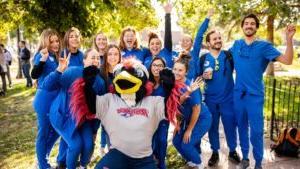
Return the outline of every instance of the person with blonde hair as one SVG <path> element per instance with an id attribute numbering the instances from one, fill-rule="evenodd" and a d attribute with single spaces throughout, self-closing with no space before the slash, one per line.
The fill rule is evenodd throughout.
<path id="1" fill-rule="evenodd" d="M 97 50 L 100 55 L 100 63 L 103 64 L 104 55 L 105 55 L 108 45 L 108 39 L 106 35 L 102 32 L 98 32 L 100 33 L 97 33 L 93 39 L 93 48 Z"/>
<path id="2" fill-rule="evenodd" d="M 65 161 L 59 164 L 58 168 L 62 168 L 75 169 L 77 166 L 77 162 L 80 156 L 80 164 L 81 168 L 86 168 L 90 161 L 94 148 L 94 119 L 87 119 L 83 122 L 82 116 L 78 116 L 76 117 L 72 116 L 72 110 L 70 107 L 71 92 L 74 81 L 79 80 L 84 81 L 81 77 L 92 69 L 96 71 L 97 78 L 93 79 L 97 82 L 91 89 L 100 95 L 105 93 L 105 84 L 103 79 L 99 76 L 100 58 L 99 53 L 94 49 L 87 49 L 83 58 L 83 67 L 79 66 L 68 66 L 71 55 L 64 52 L 64 56 L 59 59 L 59 64 L 56 71 L 50 73 L 45 80 L 43 87 L 49 91 L 58 90 L 58 93 L 51 106 L 49 116 L 50 122 L 55 130 L 62 138 L 61 144 L 62 142 L 65 147 L 60 147 L 60 152 Z M 77 118 L 81 119 L 79 123 L 74 122 Z M 88 100 L 91 98 L 84 98 Z M 84 90 L 90 90 L 89 88 Z M 78 106 L 82 108 L 82 105 Z M 83 113 L 85 111 L 81 109 Z"/>
<path id="3" fill-rule="evenodd" d="M 55 90 L 50 92 L 42 88 L 42 86 L 46 77 L 57 68 L 58 64 L 59 55 L 61 48 L 61 43 L 59 35 L 55 30 L 49 28 L 44 30 L 41 35 L 39 45 L 37 52 L 34 57 L 34 66 L 32 70 L 31 75 L 33 79 L 37 79 L 37 89 L 35 97 L 33 103 L 33 107 L 37 115 L 37 125 L 38 129 L 36 139 L 36 152 L 38 163 L 39 168 L 46 169 L 51 167 L 47 159 L 54 144 L 59 136 L 55 131 L 52 126 L 50 122 L 48 114 L 49 114 L 51 104 L 59 91 Z"/>

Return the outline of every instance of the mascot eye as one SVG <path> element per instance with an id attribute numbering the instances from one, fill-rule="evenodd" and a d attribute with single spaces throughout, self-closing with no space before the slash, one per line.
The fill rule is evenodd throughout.
<path id="1" fill-rule="evenodd" d="M 140 69 L 136 69 L 136 75 L 139 77 L 143 77 L 144 75 L 144 74 L 143 70 Z"/>

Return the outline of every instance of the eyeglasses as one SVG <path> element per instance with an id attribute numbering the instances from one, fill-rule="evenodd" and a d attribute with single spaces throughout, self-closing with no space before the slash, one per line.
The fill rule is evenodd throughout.
<path id="1" fill-rule="evenodd" d="M 152 64 L 153 67 L 162 68 L 164 68 L 164 65 L 162 64 Z"/>
<path id="2" fill-rule="evenodd" d="M 220 69 L 219 64 L 219 62 L 216 58 L 215 60 L 215 66 L 214 70 L 217 71 Z"/>

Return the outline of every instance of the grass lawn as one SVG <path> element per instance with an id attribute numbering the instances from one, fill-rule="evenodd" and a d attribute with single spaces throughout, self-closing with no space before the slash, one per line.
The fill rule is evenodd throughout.
<path id="1" fill-rule="evenodd" d="M 1 169 L 23 169 L 36 168 L 35 153 L 35 139 L 37 130 L 36 123 L 36 115 L 32 107 L 32 103 L 35 92 L 35 89 L 29 88 L 31 89 L 26 88 L 23 80 L 19 82 L 14 84 L 13 88 L 9 89 L 7 95 L 4 97 L 0 97 L 0 166 Z M 180 166 L 184 166 L 184 161 L 180 157 L 173 146 L 168 146 L 168 164 L 169 168 L 180 168 Z M 93 168 L 100 159 L 100 143 L 99 139 L 100 133 L 98 133 L 97 138 L 96 145 L 93 157 L 89 167 Z M 58 148 L 58 141 L 50 155 L 50 162 L 55 166 L 56 157 Z"/>
<path id="2" fill-rule="evenodd" d="M 36 133 L 36 126 L 35 122 L 36 118 L 35 114 L 32 109 L 31 105 L 35 89 L 27 89 L 24 84 L 14 84 L 13 88 L 8 90 L 7 96 L 0 98 L 1 105 L 0 106 L 0 168 L 8 169 L 13 168 L 32 168 L 35 158 L 34 159 L 35 152 L 34 148 L 35 146 L 34 142 Z"/>

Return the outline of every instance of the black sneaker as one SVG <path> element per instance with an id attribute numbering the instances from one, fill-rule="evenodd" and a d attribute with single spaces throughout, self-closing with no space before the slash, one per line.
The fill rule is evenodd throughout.
<path id="1" fill-rule="evenodd" d="M 66 169 L 66 165 L 64 164 L 57 164 L 59 165 L 55 168 L 58 169 Z"/>
<path id="2" fill-rule="evenodd" d="M 237 164 L 241 162 L 241 160 L 237 152 L 235 151 L 231 152 L 230 152 L 228 157 L 230 161 L 231 161 Z"/>
<path id="3" fill-rule="evenodd" d="M 255 168 L 253 169 L 263 169 L 261 165 L 257 166 L 255 164 Z"/>
<path id="4" fill-rule="evenodd" d="M 241 169 L 247 169 L 249 167 L 250 163 L 249 164 L 249 159 L 243 159 L 240 164 Z"/>
<path id="5" fill-rule="evenodd" d="M 6 95 L 4 91 L 0 91 L 0 96 L 5 96 Z"/>
<path id="6" fill-rule="evenodd" d="M 208 165 L 211 167 L 215 166 L 219 161 L 219 154 L 217 153 L 213 153 L 211 157 L 208 162 Z"/>

